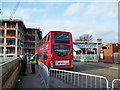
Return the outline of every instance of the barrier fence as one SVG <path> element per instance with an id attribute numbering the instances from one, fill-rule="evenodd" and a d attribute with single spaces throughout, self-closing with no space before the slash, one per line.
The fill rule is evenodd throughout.
<path id="1" fill-rule="evenodd" d="M 66 88 L 66 87 L 69 87 L 69 88 L 110 88 L 108 87 L 108 81 L 107 78 L 103 77 L 104 76 L 92 75 L 92 74 L 80 73 L 80 72 L 72 72 L 73 71 L 59 70 L 59 69 L 50 69 L 50 77 L 51 79 L 50 80 L 54 80 L 52 83 L 52 84 L 56 84 L 58 81 L 57 80 L 63 81 L 61 83 L 63 83 L 63 84 L 58 84 L 61 85 L 61 87 Z M 55 86 L 57 86 L 57 85 L 54 85 L 54 88 L 55 88 Z M 65 87 L 63 87 L 64 84 Z M 66 84 L 66 86 L 65 85 Z M 60 82 L 59 82 L 60 83 Z M 69 85 L 69 86 L 68 85 Z M 56 88 L 57 88 L 57 87 Z"/>
<path id="2" fill-rule="evenodd" d="M 45 88 L 49 88 L 49 72 L 47 66 L 40 62 L 38 62 L 39 69 L 39 73 L 42 78 L 43 84 L 42 82 L 42 87 Z"/>
<path id="3" fill-rule="evenodd" d="M 115 88 L 119 88 L 120 90 L 120 79 L 114 79 L 112 82 L 112 88 L 114 89 Z"/>
<path id="4" fill-rule="evenodd" d="M 86 54 L 84 55 L 76 55 L 74 56 L 74 60 L 81 61 L 85 61 L 98 62 L 98 55 L 96 54 Z"/>
<path id="5" fill-rule="evenodd" d="M 116 64 L 120 63 L 120 53 L 114 53 L 114 63 Z"/>
<path id="6" fill-rule="evenodd" d="M 48 68 L 43 63 L 39 62 L 39 69 L 40 75 L 42 78 L 41 83 L 43 84 L 43 88 L 108 88 L 106 89 L 114 88 L 112 89 L 116 88 L 120 88 L 120 79 L 114 79 L 112 82 L 112 87 L 109 87 L 108 80 L 106 77 L 97 75 L 83 73 L 70 71 L 63 70 L 57 69 L 49 69 L 48 71 Z"/>

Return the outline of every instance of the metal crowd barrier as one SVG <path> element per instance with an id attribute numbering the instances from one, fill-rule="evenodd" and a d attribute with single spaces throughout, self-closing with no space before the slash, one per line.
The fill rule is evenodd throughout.
<path id="1" fill-rule="evenodd" d="M 42 78 L 43 84 L 42 82 L 43 86 L 42 84 L 43 88 L 49 88 L 49 71 L 47 66 L 40 62 L 38 62 L 39 66 L 38 64 L 39 68 L 39 73 Z"/>
<path id="2" fill-rule="evenodd" d="M 114 63 L 116 64 L 120 63 L 120 53 L 114 53 Z"/>
<path id="3" fill-rule="evenodd" d="M 0 90 L 2 89 L 2 64 L 0 64 Z"/>
<path id="4" fill-rule="evenodd" d="M 112 88 L 114 89 L 115 88 L 119 88 L 120 90 L 120 79 L 114 79 L 112 82 Z"/>
<path id="5" fill-rule="evenodd" d="M 120 79 L 114 79 L 112 82 L 112 87 L 109 87 L 108 83 L 108 79 L 106 77 L 97 75 L 90 74 L 77 72 L 63 70 L 57 69 L 49 69 L 48 71 L 48 68 L 43 63 L 39 62 L 38 61 L 39 67 L 40 76 L 42 77 L 41 83 L 45 85 L 43 85 L 44 87 L 42 88 L 108 88 L 106 89 L 114 88 L 112 89 L 116 88 L 120 88 Z"/>
<path id="6" fill-rule="evenodd" d="M 69 85 L 66 85 L 67 87 L 72 88 L 109 88 L 108 83 L 108 82 L 107 78 L 106 78 L 102 76 L 95 75 L 83 73 L 77 72 L 68 71 L 64 70 L 54 69 L 50 69 L 50 76 L 51 80 L 55 79 L 57 79 L 53 81 L 52 84 L 58 83 L 55 81 L 58 80 L 59 80 L 63 82 L 63 84 L 59 84 L 59 85 L 63 85 L 67 83 Z M 65 86 L 64 88 L 66 88 Z"/>
<path id="7" fill-rule="evenodd" d="M 74 56 L 74 60 L 83 61 L 89 61 L 94 62 L 98 62 L 98 55 L 96 54 L 87 54 L 83 55 L 76 55 Z"/>

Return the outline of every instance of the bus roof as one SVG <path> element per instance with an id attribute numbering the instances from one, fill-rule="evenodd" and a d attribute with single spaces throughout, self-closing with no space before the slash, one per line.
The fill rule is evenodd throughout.
<path id="1" fill-rule="evenodd" d="M 49 31 L 46 35 L 49 33 L 69 33 L 71 32 L 61 31 Z"/>
<path id="2" fill-rule="evenodd" d="M 71 32 L 61 31 L 49 31 L 42 39 L 38 41 L 38 43 L 46 36 L 50 33 L 69 33 Z"/>

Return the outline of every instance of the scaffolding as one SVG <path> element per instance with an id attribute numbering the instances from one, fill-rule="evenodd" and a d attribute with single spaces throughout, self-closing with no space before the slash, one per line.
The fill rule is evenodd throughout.
<path id="1" fill-rule="evenodd" d="M 22 20 L 18 19 L 0 19 L 0 22 L 2 22 L 0 26 L 0 57 L 17 57 L 21 54 L 25 53 L 27 54 L 34 53 L 36 49 L 37 45 L 37 43 L 41 38 L 43 36 L 39 36 L 42 35 L 40 29 L 38 28 L 26 28 Z"/>

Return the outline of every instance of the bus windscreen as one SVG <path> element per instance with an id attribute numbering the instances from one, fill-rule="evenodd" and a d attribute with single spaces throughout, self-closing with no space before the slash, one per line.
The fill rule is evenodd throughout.
<path id="1" fill-rule="evenodd" d="M 70 46 L 68 45 L 53 45 L 53 49 L 56 54 L 57 55 L 61 57 L 67 56 L 70 51 Z"/>
<path id="2" fill-rule="evenodd" d="M 61 34 L 55 33 L 54 36 L 55 39 L 69 39 L 69 35 L 67 34 Z"/>

